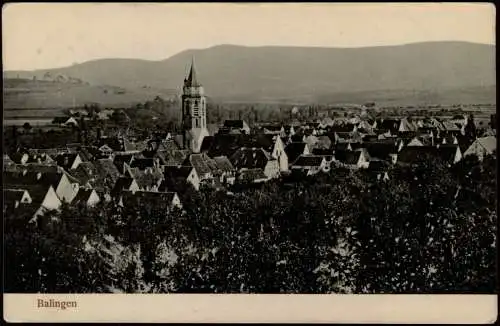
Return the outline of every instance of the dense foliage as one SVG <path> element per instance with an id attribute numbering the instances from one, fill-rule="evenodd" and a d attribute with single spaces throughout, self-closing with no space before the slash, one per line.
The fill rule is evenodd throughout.
<path id="1" fill-rule="evenodd" d="M 333 169 L 328 173 L 295 180 L 291 178 L 227 192 L 204 190 L 197 192 L 186 186 L 180 194 L 184 210 L 169 209 L 166 205 L 118 208 L 110 203 L 103 203 L 94 208 L 66 207 L 59 213 L 48 214 L 35 225 L 27 224 L 20 214 L 6 214 L 6 233 L 4 242 L 6 250 L 6 292 L 143 292 L 154 293 L 177 292 L 222 293 L 408 293 L 415 292 L 438 293 L 469 292 L 493 293 L 496 286 L 496 154 L 481 161 L 466 159 L 457 166 L 450 168 L 436 161 L 423 161 L 416 167 L 395 167 L 390 180 L 380 181 L 365 172 Z"/>

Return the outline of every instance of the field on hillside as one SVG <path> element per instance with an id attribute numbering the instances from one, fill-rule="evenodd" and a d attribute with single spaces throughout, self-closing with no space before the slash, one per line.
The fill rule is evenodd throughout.
<path id="1" fill-rule="evenodd" d="M 43 108 L 58 109 L 87 104 L 97 103 L 103 107 L 128 107 L 134 104 L 139 103 L 154 99 L 157 95 L 163 98 L 169 98 L 177 94 L 175 90 L 166 90 L 151 88 L 144 88 L 128 89 L 112 86 L 101 86 L 91 85 L 84 83 L 79 84 L 48 81 L 40 81 L 24 79 L 4 79 L 4 96 L 3 105 L 4 109 L 33 108 Z"/>

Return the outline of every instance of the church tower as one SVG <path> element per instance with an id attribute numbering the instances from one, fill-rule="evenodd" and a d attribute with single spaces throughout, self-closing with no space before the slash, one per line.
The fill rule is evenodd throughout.
<path id="1" fill-rule="evenodd" d="M 184 81 L 182 100 L 182 122 L 183 144 L 184 149 L 189 149 L 195 153 L 199 152 L 204 137 L 209 136 L 206 118 L 206 99 L 204 95 L 204 90 L 201 84 L 198 82 L 196 70 L 193 57 L 190 70 L 188 77 Z"/>

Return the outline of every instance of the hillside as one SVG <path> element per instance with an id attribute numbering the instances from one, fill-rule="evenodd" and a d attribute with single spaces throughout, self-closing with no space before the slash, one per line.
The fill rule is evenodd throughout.
<path id="1" fill-rule="evenodd" d="M 439 93 L 460 89 L 465 90 L 472 102 L 478 90 L 481 97 L 495 86 L 495 46 L 462 42 L 429 42 L 395 46 L 348 48 L 281 47 L 276 46 L 252 47 L 222 45 L 200 50 L 187 50 L 162 61 L 153 61 L 129 59 L 110 59 L 96 60 L 68 67 L 30 72 L 22 71 L 5 72 L 3 77 L 42 78 L 48 72 L 53 75 L 61 74 L 86 81 L 93 85 L 113 85 L 124 88 L 139 89 L 145 86 L 179 90 L 191 59 L 194 54 L 200 81 L 204 84 L 207 94 L 222 100 L 258 101 L 323 99 L 342 94 L 357 94 L 369 92 L 383 93 L 394 90 L 401 90 L 401 94 L 434 93 L 439 100 Z"/>

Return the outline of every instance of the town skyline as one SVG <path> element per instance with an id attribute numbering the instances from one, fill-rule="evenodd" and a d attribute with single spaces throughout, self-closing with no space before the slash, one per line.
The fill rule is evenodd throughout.
<path id="1" fill-rule="evenodd" d="M 156 61 L 166 59 L 185 50 L 210 48 L 219 45 L 232 45 L 254 47 L 271 46 L 349 48 L 387 46 L 426 42 L 449 41 L 459 41 L 483 44 L 495 44 L 494 19 L 494 7 L 483 4 L 291 4 L 287 6 L 280 4 L 68 4 L 12 4 L 4 7 L 4 47 L 3 56 L 4 70 L 32 70 L 64 67 L 79 63 L 108 58 L 139 59 Z M 28 21 L 38 21 L 36 30 Z"/>

